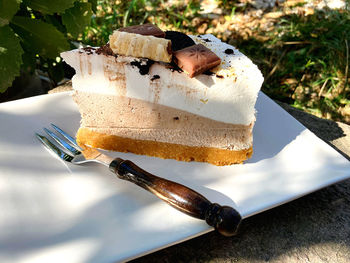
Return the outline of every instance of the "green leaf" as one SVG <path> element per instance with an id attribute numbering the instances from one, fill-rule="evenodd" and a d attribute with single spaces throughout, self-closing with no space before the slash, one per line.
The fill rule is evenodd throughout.
<path id="1" fill-rule="evenodd" d="M 21 1 L 22 0 L 0 0 L 0 27 L 8 24 L 12 17 L 15 15 L 19 8 Z"/>
<path id="2" fill-rule="evenodd" d="M 4 92 L 12 83 L 15 77 L 19 75 L 20 69 L 22 62 L 22 57 L 23 51 L 18 38 L 9 26 L 0 27 L 0 92 Z"/>
<path id="3" fill-rule="evenodd" d="M 43 21 L 53 25 L 54 26 L 61 32 L 64 34 L 66 34 L 67 31 L 65 26 L 62 24 L 62 20 L 60 16 L 54 15 L 46 15 L 43 17 Z"/>
<path id="4" fill-rule="evenodd" d="M 42 56 L 48 58 L 56 58 L 59 54 L 61 52 L 69 49 L 70 47 L 63 33 L 59 31 L 52 25 L 36 19 L 31 19 L 31 18 L 15 16 L 11 22 L 16 26 L 15 30 L 22 39 L 25 45 L 29 46 L 33 51 Z"/>
<path id="5" fill-rule="evenodd" d="M 91 3 L 91 7 L 93 12 L 96 13 L 97 11 L 97 0 L 88 0 L 89 3 Z"/>
<path id="6" fill-rule="evenodd" d="M 47 14 L 60 13 L 69 8 L 73 6 L 73 5 L 76 0 L 28 0 L 27 3 L 28 6 L 33 9 L 41 12 L 45 14 Z"/>
<path id="7" fill-rule="evenodd" d="M 23 45 L 22 44 L 23 51 L 24 49 L 24 53 L 22 56 L 23 63 L 21 66 L 21 72 L 30 73 L 28 74 L 33 74 L 36 68 L 36 58 L 35 53 L 30 52 L 29 50 L 29 53 Z"/>
<path id="8" fill-rule="evenodd" d="M 79 35 L 85 28 L 90 22 L 92 14 L 91 5 L 92 4 L 88 3 L 76 2 L 72 8 L 66 10 L 64 14 L 62 16 L 62 23 L 66 26 L 67 30 L 67 33 L 70 33 L 73 37 L 77 38 Z"/>

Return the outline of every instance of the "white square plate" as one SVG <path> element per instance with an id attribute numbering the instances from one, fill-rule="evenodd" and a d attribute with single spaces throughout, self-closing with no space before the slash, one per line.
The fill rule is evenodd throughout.
<path id="1" fill-rule="evenodd" d="M 187 216 L 172 208 L 137 186 L 118 179 L 103 166 L 93 165 L 77 166 L 63 163 L 51 155 L 37 140 L 33 133 L 41 131 L 41 127 L 49 127 L 50 123 L 54 123 L 74 136 L 79 126 L 80 116 L 76 106 L 71 99 L 69 93 L 51 94 L 0 104 L 0 262 L 107 262 L 122 261 L 134 258 L 211 231 L 205 222 Z M 149 172 L 181 183 L 205 195 L 210 201 L 235 207 L 245 217 L 261 212 L 350 177 L 350 162 L 304 127 L 265 95 L 260 92 L 257 104 L 257 120 L 254 130 L 254 155 L 246 164 L 220 167 L 202 163 L 189 163 L 128 154 L 113 153 L 113 155 L 131 160 Z"/>

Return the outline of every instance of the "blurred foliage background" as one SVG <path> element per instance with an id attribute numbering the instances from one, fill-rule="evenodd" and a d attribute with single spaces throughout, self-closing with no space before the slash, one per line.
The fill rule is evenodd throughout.
<path id="1" fill-rule="evenodd" d="M 2 28 L 7 27 L 14 32 L 15 38 L 19 39 L 22 51 L 17 53 L 17 57 L 21 54 L 22 62 L 18 74 L 28 72 L 27 60 L 32 61 L 30 70 L 49 80 L 50 88 L 71 77 L 73 73 L 59 58 L 57 51 L 55 56 L 51 56 L 39 50 L 35 50 L 33 45 L 29 45 L 22 28 L 19 16 L 40 20 L 51 25 L 62 33 L 67 44 L 59 45 L 58 51 L 83 45 L 99 46 L 106 43 L 111 32 L 120 27 L 150 22 L 157 25 L 164 30 L 176 30 L 191 34 L 213 34 L 224 41 L 235 46 L 254 61 L 263 73 L 265 80 L 262 90 L 272 98 L 321 117 L 344 122 L 350 124 L 349 48 L 350 42 L 350 13 L 348 0 L 339 0 L 327 1 L 328 5 L 321 0 L 244 0 L 236 1 L 214 0 L 186 0 L 182 1 L 170 0 L 133 0 L 129 1 L 103 0 L 88 1 L 82 0 L 65 0 L 67 9 L 62 5 L 62 1 L 26 0 L 12 0 L 19 3 L 20 7 L 8 21 L 0 25 L 0 71 L 2 71 Z M 48 11 L 44 9 L 38 10 L 45 2 L 60 2 L 60 10 Z M 4 4 L 5 0 L 0 0 L 0 9 Z M 0 10 L 0 22 L 3 15 Z M 51 41 L 48 35 L 45 40 Z M 32 55 L 34 50 L 34 65 Z M 10 87 L 7 92 L 15 87 Z M 2 86 L 2 92 L 6 89 Z"/>
<path id="2" fill-rule="evenodd" d="M 96 12 L 97 4 L 97 0 L 55 0 L 51 1 L 41 0 L 0 0 L 0 93 L 4 93 L 0 96 L 0 102 L 10 99 L 15 99 L 31 95 L 36 92 L 45 90 L 42 86 L 38 76 L 47 83 L 46 89 L 56 85 L 68 75 L 67 67 L 61 60 L 59 56 L 60 52 L 76 47 L 75 42 L 90 23 L 93 12 Z"/>

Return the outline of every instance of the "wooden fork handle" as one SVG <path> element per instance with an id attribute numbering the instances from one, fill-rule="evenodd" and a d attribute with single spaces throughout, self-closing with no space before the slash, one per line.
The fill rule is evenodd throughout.
<path id="1" fill-rule="evenodd" d="M 241 221 L 241 216 L 236 210 L 228 206 L 222 206 L 216 203 L 212 203 L 202 195 L 195 191 L 181 184 L 162 178 L 156 176 L 142 169 L 132 162 L 128 160 L 117 158 L 109 164 L 109 169 L 121 179 L 129 181 L 139 186 L 152 193 L 175 208 L 193 217 L 204 220 L 206 221 L 208 225 L 212 226 L 220 233 L 225 236 L 231 236 L 235 234 Z"/>

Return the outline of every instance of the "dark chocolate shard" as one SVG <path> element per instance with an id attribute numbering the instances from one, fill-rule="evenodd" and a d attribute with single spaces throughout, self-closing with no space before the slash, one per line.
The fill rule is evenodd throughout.
<path id="1" fill-rule="evenodd" d="M 183 49 L 187 47 L 195 45 L 195 43 L 190 37 L 183 33 L 175 31 L 166 31 L 165 34 L 165 38 L 171 40 L 172 46 L 172 51 L 175 51 Z"/>
<path id="2" fill-rule="evenodd" d="M 188 74 L 191 78 L 204 72 L 220 64 L 221 60 L 216 54 L 202 44 L 196 44 L 198 45 L 191 46 L 181 50 L 174 52 L 175 61 L 180 68 Z"/>
<path id="3" fill-rule="evenodd" d="M 156 26 L 152 24 L 144 24 L 142 25 L 138 25 L 126 27 L 118 29 L 118 31 L 132 33 L 148 36 L 152 36 L 156 37 L 163 38 L 165 37 L 165 33 L 159 28 Z"/>

